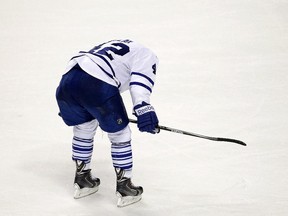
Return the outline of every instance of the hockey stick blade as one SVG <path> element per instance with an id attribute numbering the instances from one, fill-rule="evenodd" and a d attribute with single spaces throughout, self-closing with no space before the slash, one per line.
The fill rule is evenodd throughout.
<path id="1" fill-rule="evenodd" d="M 193 136 L 196 137 L 210 140 L 215 141 L 228 142 L 235 143 L 241 145 L 246 146 L 248 145 L 244 142 L 240 140 L 228 138 L 216 137 L 207 136 L 199 134 L 189 132 L 173 128 L 172 128 L 165 126 L 158 125 L 158 127 L 159 129 L 168 131 L 185 135 Z M 133 119 L 129 119 L 129 122 L 133 123 L 137 123 L 137 121 Z"/>

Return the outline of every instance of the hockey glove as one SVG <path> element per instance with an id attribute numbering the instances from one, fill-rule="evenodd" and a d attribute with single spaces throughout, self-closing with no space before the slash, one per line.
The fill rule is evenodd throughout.
<path id="1" fill-rule="evenodd" d="M 140 131 L 142 132 L 146 132 L 154 134 L 160 132 L 160 128 L 159 130 L 158 125 L 159 122 L 156 114 L 154 110 L 154 107 L 149 104 L 145 103 L 147 102 L 142 102 L 142 104 L 137 105 L 134 107 L 134 111 L 137 118 L 137 125 Z"/>

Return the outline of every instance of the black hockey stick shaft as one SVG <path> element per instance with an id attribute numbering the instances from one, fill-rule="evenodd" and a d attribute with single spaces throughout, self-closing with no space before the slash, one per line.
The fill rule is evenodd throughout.
<path id="1" fill-rule="evenodd" d="M 247 145 L 247 144 L 240 140 L 228 138 L 216 137 L 207 136 L 190 132 L 185 131 L 169 127 L 165 126 L 158 125 L 158 127 L 159 129 L 168 131 L 185 135 L 193 136 L 196 137 L 210 140 L 215 141 L 230 142 L 238 144 L 245 146 Z M 133 123 L 137 123 L 137 121 L 133 119 L 129 119 L 129 122 Z"/>

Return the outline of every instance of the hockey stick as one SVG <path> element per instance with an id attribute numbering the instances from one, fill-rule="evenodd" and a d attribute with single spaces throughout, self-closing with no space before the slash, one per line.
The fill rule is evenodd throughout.
<path id="1" fill-rule="evenodd" d="M 228 138 L 214 137 L 202 135 L 185 131 L 168 127 L 159 125 L 158 128 L 164 130 L 168 131 L 185 135 L 193 136 L 196 137 L 210 140 L 215 141 L 231 142 L 234 143 L 239 144 L 245 146 L 247 146 L 247 144 L 242 141 L 235 139 Z M 129 119 L 129 122 L 133 123 L 137 123 L 137 121 L 132 119 Z"/>

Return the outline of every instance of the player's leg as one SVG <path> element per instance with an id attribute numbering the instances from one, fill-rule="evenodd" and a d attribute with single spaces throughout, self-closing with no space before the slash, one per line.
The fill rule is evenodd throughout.
<path id="1" fill-rule="evenodd" d="M 91 176 L 90 162 L 91 160 L 93 148 L 93 141 L 96 129 L 98 124 L 94 117 L 83 107 L 80 100 L 82 98 L 87 96 L 80 93 L 84 93 L 82 80 L 88 76 L 85 72 L 83 72 L 79 66 L 76 66 L 63 76 L 57 90 L 56 95 L 57 101 L 60 111 L 60 115 L 64 121 L 69 126 L 73 126 L 73 139 L 72 143 L 73 154 L 72 158 L 76 164 L 76 170 L 74 182 L 75 190 L 74 197 L 79 198 L 88 195 L 97 191 L 100 183 L 100 180 Z"/>
<path id="2" fill-rule="evenodd" d="M 115 169 L 117 180 L 116 194 L 119 196 L 118 203 L 117 205 L 120 207 L 128 205 L 136 202 L 140 200 L 143 192 L 143 188 L 141 187 L 134 186 L 131 181 L 132 175 L 133 159 L 132 155 L 131 138 L 131 131 L 128 124 L 129 120 L 120 94 L 118 93 L 105 102 L 101 107 L 101 115 L 96 117 L 99 122 L 100 126 L 104 131 L 108 132 L 108 136 L 111 142 L 111 152 L 113 163 Z"/>
<path id="3" fill-rule="evenodd" d="M 142 187 L 135 187 L 131 182 L 132 164 L 131 131 L 127 126 L 129 122 L 127 114 L 121 97 L 118 88 L 95 78 L 84 72 L 79 67 L 74 70 L 77 70 L 77 75 L 69 79 L 71 86 L 63 89 L 71 89 L 73 92 L 73 99 L 80 103 L 81 107 L 67 105 L 65 109 L 60 110 L 63 120 L 69 125 L 77 125 L 73 117 L 77 118 L 81 117 L 85 119 L 92 115 L 92 119 L 97 119 L 101 128 L 108 133 L 112 144 L 112 149 L 116 149 L 118 147 L 121 157 L 117 159 L 112 155 L 113 162 L 116 164 L 115 168 L 117 176 L 117 193 L 120 197 L 118 205 L 123 206 L 139 201 L 141 199 L 141 195 L 143 191 Z M 124 155 L 125 149 L 131 149 L 131 167 L 125 167 L 119 160 L 125 160 Z M 88 137 L 79 137 L 83 139 L 91 139 L 92 135 Z M 86 127 L 80 127 L 79 129 L 82 133 Z M 81 80 L 82 85 L 77 85 L 79 84 L 78 80 Z M 88 117 L 84 114 L 89 113 Z M 83 163 L 87 165 L 88 163 Z"/>
<path id="4" fill-rule="evenodd" d="M 91 171 L 90 166 L 93 150 L 94 138 L 96 130 L 98 124 L 97 120 L 92 120 L 92 121 L 77 125 L 73 127 L 73 135 L 72 147 L 73 149 L 72 158 L 75 162 L 76 166 L 76 170 L 74 182 L 74 187 L 75 189 L 74 194 L 74 198 L 76 199 L 87 196 L 94 193 L 98 191 L 100 183 L 100 179 L 93 177 Z"/>
<path id="5" fill-rule="evenodd" d="M 133 159 L 132 155 L 131 140 L 131 132 L 128 125 L 123 129 L 114 133 L 108 133 L 109 138 L 111 142 L 111 152 L 113 163 L 115 170 L 117 178 L 116 194 L 117 194 L 118 198 L 119 196 L 117 206 L 119 207 L 123 207 L 134 203 L 140 201 L 142 197 L 143 189 L 141 186 L 134 186 L 131 180 L 132 176 Z"/>

